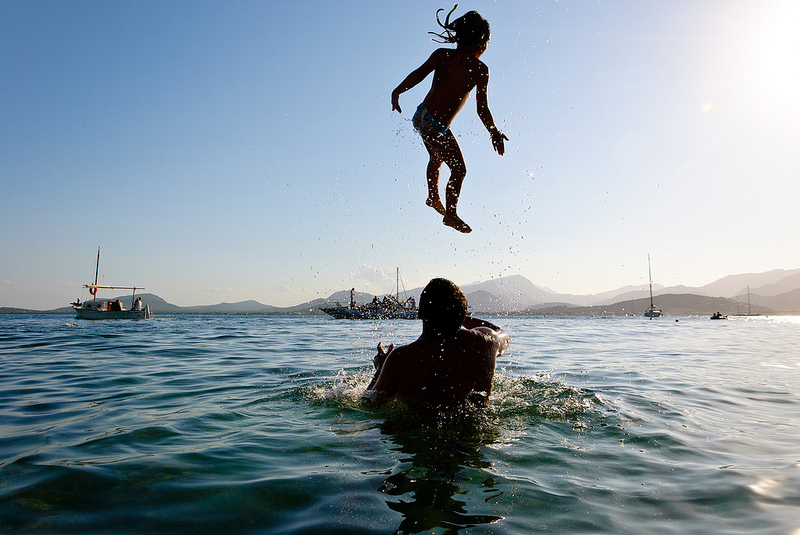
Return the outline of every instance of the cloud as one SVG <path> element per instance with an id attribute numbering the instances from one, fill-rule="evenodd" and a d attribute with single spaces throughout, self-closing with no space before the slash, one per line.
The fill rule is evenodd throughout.
<path id="1" fill-rule="evenodd" d="M 365 287 L 363 291 L 370 290 L 382 293 L 388 292 L 395 286 L 395 271 L 388 272 L 380 268 L 362 264 L 355 273 L 350 273 L 354 281 L 363 283 Z"/>
<path id="2" fill-rule="evenodd" d="M 232 290 L 227 288 L 204 288 L 203 290 L 204 292 L 213 293 L 228 293 L 232 292 Z"/>

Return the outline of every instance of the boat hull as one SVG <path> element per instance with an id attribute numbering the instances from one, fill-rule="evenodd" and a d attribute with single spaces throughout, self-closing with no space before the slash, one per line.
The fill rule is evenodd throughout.
<path id="1" fill-rule="evenodd" d="M 660 317 L 664 314 L 663 313 L 659 308 L 654 306 L 655 305 L 651 305 L 646 311 L 644 314 L 644 317 L 652 318 L 656 318 Z"/>
<path id="2" fill-rule="evenodd" d="M 97 310 L 86 308 L 73 306 L 77 318 L 81 319 L 92 320 L 125 319 L 131 320 L 152 319 L 152 308 L 148 305 L 142 310 L 125 310 L 119 311 Z"/>
<path id="3" fill-rule="evenodd" d="M 407 319 L 414 320 L 419 318 L 416 310 L 388 311 L 382 312 L 341 306 L 339 307 L 322 307 L 319 309 L 336 319 L 367 320 L 398 319 Z"/>

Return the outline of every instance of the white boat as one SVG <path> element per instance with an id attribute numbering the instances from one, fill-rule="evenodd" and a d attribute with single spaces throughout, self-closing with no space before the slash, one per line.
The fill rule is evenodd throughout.
<path id="1" fill-rule="evenodd" d="M 82 287 L 89 289 L 92 299 L 81 303 L 79 299 L 71 304 L 77 318 L 90 320 L 113 319 L 152 319 L 152 306 L 141 304 L 141 299 L 137 299 L 135 295 L 136 290 L 143 290 L 144 288 L 117 286 L 97 285 L 99 269 L 100 248 L 98 248 L 96 271 L 94 284 L 87 284 Z M 112 289 L 124 289 L 133 291 L 130 308 L 125 308 L 119 299 L 113 300 L 97 299 L 97 292 L 101 289 L 105 290 Z"/>
<path id="2" fill-rule="evenodd" d="M 650 266 L 650 257 L 648 253 L 648 270 L 650 289 L 650 306 L 646 310 L 643 316 L 650 318 L 655 318 L 660 317 L 664 314 L 661 309 L 654 305 L 653 296 L 653 287 L 651 271 Z"/>

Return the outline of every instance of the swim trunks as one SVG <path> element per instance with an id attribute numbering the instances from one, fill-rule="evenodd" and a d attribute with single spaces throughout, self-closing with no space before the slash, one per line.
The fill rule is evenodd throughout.
<path id="1" fill-rule="evenodd" d="M 412 124 L 419 133 L 424 136 L 430 136 L 441 135 L 448 131 L 449 126 L 443 125 L 430 114 L 424 104 L 420 104 L 417 109 L 412 119 Z"/>

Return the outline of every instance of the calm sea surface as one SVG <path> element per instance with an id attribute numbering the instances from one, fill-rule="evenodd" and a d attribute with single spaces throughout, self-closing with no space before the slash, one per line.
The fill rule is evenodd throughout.
<path id="1" fill-rule="evenodd" d="M 419 322 L 355 322 L 319 317 L 232 316 L 159 316 L 149 321 L 83 321 L 67 315 L 1 315 L 0 320 L 0 533 L 248 533 L 259 534 L 340 533 L 682 533 L 800 534 L 800 318 L 762 317 L 711 321 L 706 318 L 495 318 L 513 336 L 509 351 L 499 360 L 493 399 L 487 410 L 451 418 L 423 419 L 399 408 L 366 409 L 358 400 L 372 373 L 371 359 L 378 341 L 408 343 L 418 336 Z"/>

